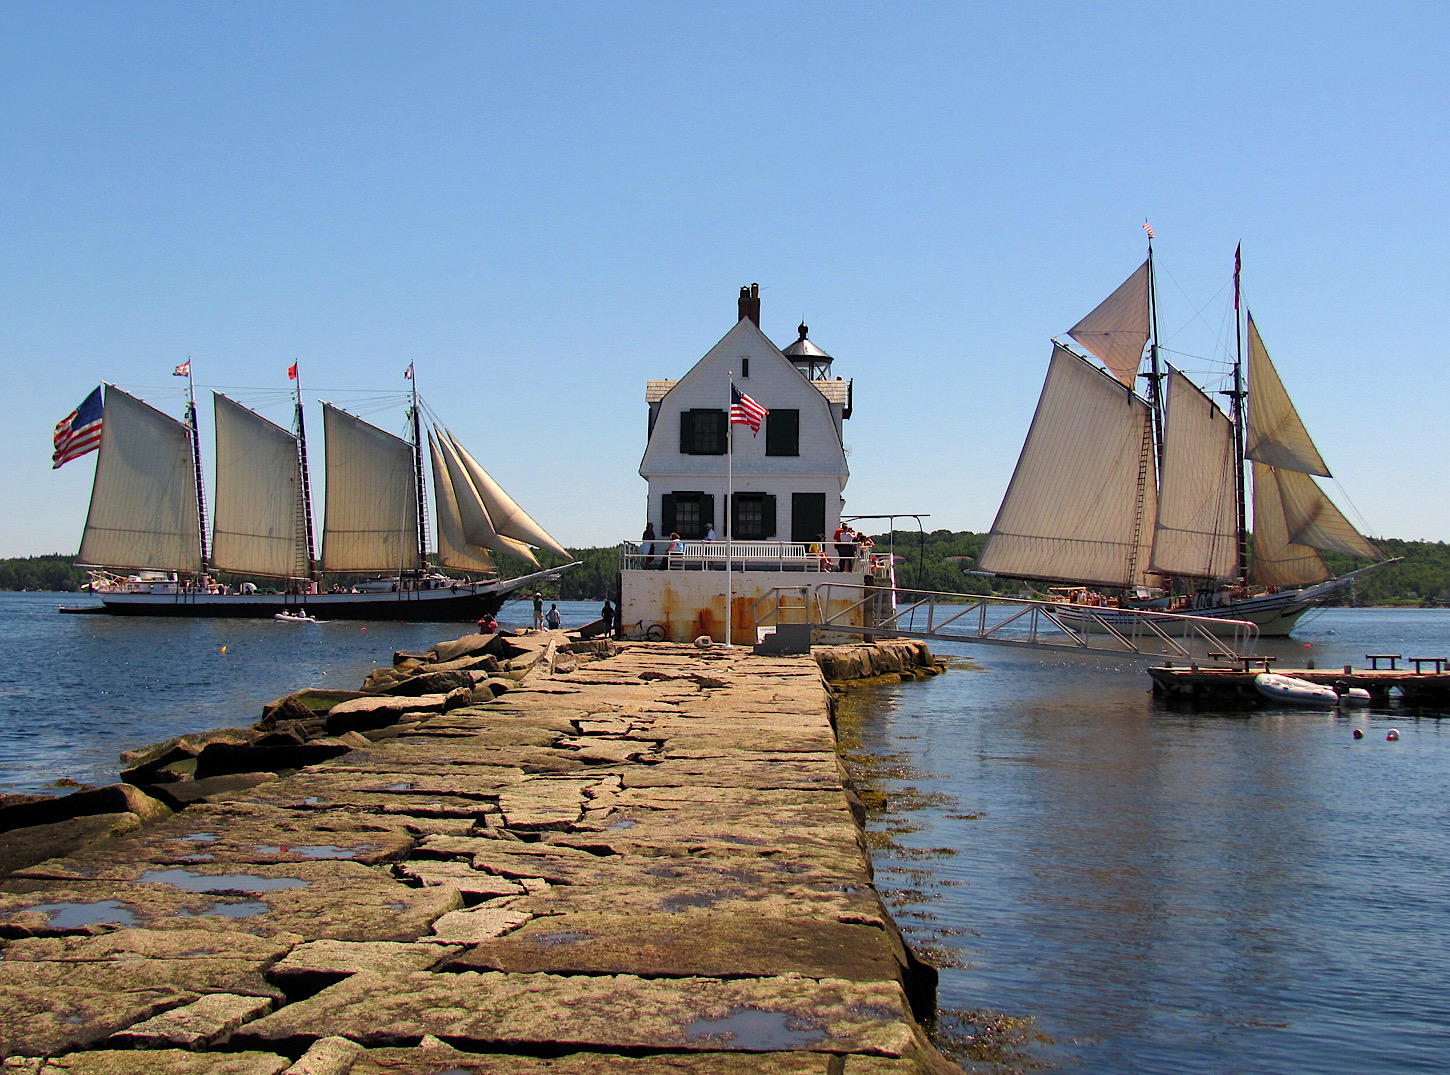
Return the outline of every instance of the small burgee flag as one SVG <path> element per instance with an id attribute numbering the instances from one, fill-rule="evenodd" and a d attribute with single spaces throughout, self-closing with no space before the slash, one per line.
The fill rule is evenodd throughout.
<path id="1" fill-rule="evenodd" d="M 186 377 L 190 375 L 190 360 L 175 367 L 173 374 L 175 376 Z"/>
<path id="2" fill-rule="evenodd" d="M 298 364 L 295 363 L 288 368 L 288 379 L 297 379 L 298 375 Z"/>
<path id="3" fill-rule="evenodd" d="M 730 411 L 730 424 L 748 424 L 752 429 L 753 435 L 758 433 L 762 419 L 770 412 L 748 396 L 744 394 L 732 383 L 731 387 L 732 399 Z"/>
<path id="4" fill-rule="evenodd" d="M 99 385 L 79 406 L 55 426 L 54 441 L 53 469 L 98 448 L 101 437 L 103 410 L 102 393 Z"/>

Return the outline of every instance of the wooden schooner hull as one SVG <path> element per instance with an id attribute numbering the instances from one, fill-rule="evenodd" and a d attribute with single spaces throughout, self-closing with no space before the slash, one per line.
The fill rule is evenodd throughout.
<path id="1" fill-rule="evenodd" d="M 125 616 L 256 619 L 272 618 L 278 613 L 303 611 L 320 620 L 342 620 L 424 622 L 473 622 L 487 614 L 496 614 L 511 595 L 534 586 L 558 572 L 545 572 L 514 579 L 467 583 L 436 590 L 406 590 L 394 593 L 326 593 L 305 595 L 174 593 L 108 593 L 96 595 L 106 613 Z M 88 608 L 69 608 L 64 611 L 92 611 Z"/>

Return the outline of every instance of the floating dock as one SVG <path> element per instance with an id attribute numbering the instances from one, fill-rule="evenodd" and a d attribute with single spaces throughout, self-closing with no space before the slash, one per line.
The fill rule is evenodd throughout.
<path id="1" fill-rule="evenodd" d="M 500 649 L 481 635 L 442 645 L 369 676 L 370 692 L 302 693 L 276 707 L 261 727 L 178 740 L 134 759 L 131 784 L 101 791 L 105 810 L 86 846 L 15 869 L 0 886 L 0 1042 L 6 1075 L 65 1069 L 71 1075 L 347 1075 L 462 1073 L 766 1073 L 870 1075 L 960 1072 L 930 1045 L 919 1021 L 934 1014 L 935 972 L 912 957 L 872 885 L 857 802 L 837 756 L 828 689 L 816 660 L 674 644 L 576 643 L 555 632 Z M 0 809 L 14 851 L 56 837 L 55 807 L 25 802 Z"/>
<path id="2" fill-rule="evenodd" d="M 1392 691 L 1398 690 L 1400 699 L 1410 706 L 1445 706 L 1450 703 L 1450 676 L 1445 658 L 1405 658 L 1398 655 L 1380 654 L 1367 657 L 1374 667 L 1358 670 L 1350 666 L 1328 669 L 1283 669 L 1271 667 L 1272 663 L 1243 657 L 1237 667 L 1208 667 L 1167 664 L 1148 668 L 1155 694 L 1174 701 L 1251 706 L 1270 703 L 1255 688 L 1254 677 L 1265 670 L 1329 687 L 1363 688 L 1368 691 L 1373 705 L 1386 705 L 1390 700 Z M 1402 660 L 1415 665 L 1414 669 L 1398 667 Z M 1377 667 L 1383 661 L 1392 667 Z"/>

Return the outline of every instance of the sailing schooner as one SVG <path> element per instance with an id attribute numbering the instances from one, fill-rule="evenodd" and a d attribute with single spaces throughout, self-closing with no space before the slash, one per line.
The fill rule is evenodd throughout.
<path id="1" fill-rule="evenodd" d="M 1313 477 L 1330 475 L 1280 380 L 1251 316 L 1246 316 L 1248 386 L 1244 387 L 1242 345 L 1235 356 L 1231 417 L 1176 367 L 1159 359 L 1151 234 L 1147 261 L 1067 334 L 1101 363 L 1100 367 L 1056 339 L 1041 397 L 1014 474 L 976 567 L 984 574 L 1070 584 L 1063 596 L 1068 617 L 1074 604 L 1113 605 L 1254 622 L 1262 635 L 1287 635 L 1305 611 L 1336 599 L 1358 578 L 1388 563 L 1324 495 Z M 1319 554 L 1323 550 L 1380 561 L 1334 579 Z M 1248 561 L 1246 464 L 1253 477 L 1253 559 Z M 1239 339 L 1239 260 L 1235 258 L 1235 318 Z M 1118 588 L 1125 596 L 1109 600 L 1090 587 Z M 1133 389 L 1140 376 L 1147 381 L 1146 398 Z"/>
<path id="2" fill-rule="evenodd" d="M 220 393 L 214 393 L 217 468 L 211 552 L 208 557 L 194 397 L 182 423 L 111 384 L 104 385 L 103 422 L 91 503 L 77 563 L 93 568 L 87 590 L 101 599 L 103 611 L 124 615 L 261 618 L 299 610 L 335 619 L 465 621 L 496 613 L 508 595 L 555 577 L 562 568 L 542 569 L 531 545 L 570 560 L 568 552 L 531 519 L 441 425 L 426 430 L 433 464 L 438 550 L 427 555 L 421 442 L 424 428 L 414 387 L 411 443 L 328 403 L 323 403 L 326 479 L 322 556 L 315 555 L 300 381 L 296 397 L 296 431 L 285 429 Z M 207 573 L 220 571 L 282 581 L 283 593 L 262 593 L 250 582 L 233 592 Z M 540 570 L 515 579 L 498 579 L 493 552 L 519 559 Z M 320 573 L 387 573 L 353 587 L 322 590 Z M 462 578 L 441 575 L 434 566 L 464 573 Z"/>

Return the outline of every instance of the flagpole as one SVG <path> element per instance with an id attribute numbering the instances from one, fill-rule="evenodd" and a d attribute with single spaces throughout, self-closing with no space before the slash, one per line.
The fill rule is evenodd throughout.
<path id="1" fill-rule="evenodd" d="M 726 625 L 726 636 L 725 643 L 727 647 L 733 646 L 733 620 L 731 609 L 733 596 L 732 553 L 733 530 L 731 523 L 733 500 L 733 423 L 731 416 L 734 395 L 732 370 L 728 374 L 730 392 L 728 397 L 727 416 L 727 495 L 724 507 L 724 517 L 723 522 L 726 541 L 727 562 L 726 571 L 727 590 L 725 611 Z"/>

